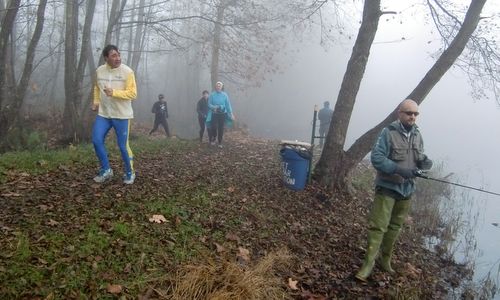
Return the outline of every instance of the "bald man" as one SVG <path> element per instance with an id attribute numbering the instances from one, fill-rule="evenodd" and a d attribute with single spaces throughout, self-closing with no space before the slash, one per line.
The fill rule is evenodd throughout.
<path id="1" fill-rule="evenodd" d="M 359 280 L 366 281 L 373 269 L 376 258 L 380 249 L 380 255 L 377 262 L 381 269 L 389 273 L 395 273 L 391 266 L 391 259 L 393 248 L 410 208 L 410 199 L 415 190 L 415 177 L 419 174 L 419 170 L 429 170 L 432 166 L 432 162 L 424 153 L 423 139 L 415 122 L 418 115 L 418 104 L 410 99 L 406 99 L 398 106 L 398 119 L 382 130 L 371 152 L 371 162 L 377 172 L 375 183 L 375 194 L 368 222 L 368 243 L 363 264 L 355 276 Z"/>

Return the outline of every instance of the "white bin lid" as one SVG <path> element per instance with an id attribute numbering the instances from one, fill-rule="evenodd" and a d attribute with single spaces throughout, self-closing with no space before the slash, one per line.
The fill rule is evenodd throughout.
<path id="1" fill-rule="evenodd" d="M 310 148 L 312 144 L 304 142 L 300 142 L 296 140 L 295 141 L 289 140 L 281 140 L 280 145 L 300 146 L 303 147 Z"/>

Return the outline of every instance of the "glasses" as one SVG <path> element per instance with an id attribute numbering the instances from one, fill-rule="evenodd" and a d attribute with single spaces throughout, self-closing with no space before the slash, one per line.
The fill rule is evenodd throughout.
<path id="1" fill-rule="evenodd" d="M 400 111 L 403 113 L 407 115 L 407 116 L 411 116 L 414 115 L 415 117 L 419 115 L 419 112 L 407 111 Z"/>

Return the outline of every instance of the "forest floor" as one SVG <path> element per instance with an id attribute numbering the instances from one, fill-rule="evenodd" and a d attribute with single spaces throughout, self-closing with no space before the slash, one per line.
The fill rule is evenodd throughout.
<path id="1" fill-rule="evenodd" d="M 91 181 L 98 167 L 91 146 L 68 147 L 64 160 L 37 154 L 31 166 L 25 166 L 21 159 L 3 156 L 0 165 L 0 299 L 72 299 L 76 298 L 171 299 L 183 267 L 234 261 L 245 273 L 269 255 L 283 254 L 287 267 L 274 269 L 263 276 L 273 276 L 285 298 L 300 299 L 445 299 L 450 286 L 457 286 L 463 276 L 461 267 L 425 248 L 417 226 L 410 223 L 406 226 L 396 247 L 393 264 L 397 272 L 393 277 L 376 269 L 367 283 L 358 282 L 352 277 L 361 264 L 366 244 L 366 218 L 372 198 L 371 173 L 365 166 L 358 169 L 358 194 L 348 199 L 330 193 L 314 182 L 299 193 L 286 188 L 282 185 L 278 142 L 253 138 L 239 131 L 227 132 L 224 148 L 211 147 L 207 143 L 140 134 L 130 142 L 135 154 L 136 182 L 130 186 L 123 185 L 121 178 L 121 160 L 113 142 L 108 143 L 115 176 L 109 183 L 97 184 Z"/>

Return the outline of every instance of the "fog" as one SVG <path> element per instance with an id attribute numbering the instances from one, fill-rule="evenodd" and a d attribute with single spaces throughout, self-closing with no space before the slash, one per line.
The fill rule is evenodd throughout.
<path id="1" fill-rule="evenodd" d="M 500 183 L 499 179 L 500 161 L 496 158 L 500 152 L 500 109 L 494 98 L 475 100 L 471 97 L 471 88 L 465 74 L 457 68 L 452 68 L 434 88 L 421 105 L 417 122 L 423 134 L 427 154 L 436 162 L 444 164 L 445 172 L 454 174 L 449 180 L 500 193 Z M 310 141 L 314 105 L 321 108 L 324 101 L 329 101 L 333 109 L 351 50 L 352 44 L 342 43 L 326 48 L 319 46 L 319 41 L 309 41 L 293 45 L 301 49 L 294 61 L 283 74 L 277 74 L 265 82 L 262 87 L 248 91 L 233 101 L 237 103 L 245 102 L 247 110 L 239 112 L 236 104 L 234 109 L 241 120 L 248 125 L 252 134 L 266 138 Z M 431 28 L 417 18 L 409 18 L 402 25 L 381 21 L 357 99 L 347 136 L 346 148 L 350 146 L 359 136 L 385 118 L 415 87 L 435 61 L 431 56 L 440 46 L 439 39 L 431 34 Z M 493 273 L 498 267 L 500 240 L 500 229 L 490 224 L 500 222 L 500 197 L 467 190 L 471 202 L 477 203 L 473 208 L 480 211 L 479 221 L 476 233 L 479 255 L 476 262 L 476 280 L 481 279 L 494 265 Z M 457 188 L 457 196 L 465 191 Z"/>
<path id="2" fill-rule="evenodd" d="M 287 44 L 276 55 L 280 68 L 274 73 L 268 73 L 262 83 L 255 87 L 243 89 L 232 81 L 221 78 L 225 83 L 225 90 L 229 94 L 237 121 L 247 126 L 251 135 L 269 139 L 310 141 L 313 111 L 316 104 L 321 109 L 323 101 L 329 101 L 333 109 L 360 22 L 362 1 L 353 1 L 358 10 L 351 13 L 343 33 L 334 40 L 322 44 L 320 28 L 312 26 L 285 37 Z M 500 108 L 494 99 L 472 100 L 470 85 L 464 73 L 453 67 L 433 89 L 421 105 L 417 123 L 422 131 L 428 156 L 435 161 L 444 163 L 445 171 L 455 174 L 450 180 L 500 193 L 499 169 L 500 163 L 496 158 L 500 150 Z M 442 45 L 440 39 L 423 15 L 426 7 L 408 6 L 407 1 L 395 0 L 383 0 L 384 10 L 395 11 L 397 15 L 384 15 L 381 19 L 355 106 L 347 135 L 346 147 L 350 146 L 358 137 L 386 117 L 416 86 L 435 61 L 433 55 Z M 165 94 L 169 110 L 169 123 L 172 133 L 184 138 L 196 138 L 198 128 L 195 107 L 203 89 L 210 90 L 209 63 L 206 45 L 185 42 L 178 52 L 158 33 L 147 37 L 148 42 L 136 75 L 139 96 L 134 105 L 135 121 L 152 126 L 153 115 L 150 110 L 159 93 Z M 481 226 L 478 230 L 477 239 L 483 250 L 479 268 L 491 266 L 499 258 L 497 253 L 500 246 L 500 228 L 490 226 L 494 222 L 500 222 L 500 198 L 471 191 L 471 201 L 482 203 Z M 25 110 L 47 111 L 47 107 L 64 104 L 63 72 L 51 77 L 55 62 L 52 57 L 36 69 L 32 79 L 34 87 L 28 93 Z M 107 21 L 107 3 L 98 1 L 92 37 L 96 62 L 99 57 Z M 195 31 L 211 32 L 213 23 L 187 23 L 174 28 L 184 33 Z M 489 0 L 483 11 L 485 16 L 499 15 L 500 4 L 499 0 Z M 120 46 L 124 63 L 130 57 L 123 34 Z M 54 16 L 62 16 L 63 8 L 56 5 L 52 8 Z M 172 10 L 156 8 L 159 16 L 168 16 Z M 85 88 L 91 90 L 90 79 L 87 75 Z M 48 31 L 42 40 L 51 42 Z M 47 90 L 53 86 L 55 91 L 52 97 Z M 458 0 L 453 3 L 469 3 L 464 0 Z"/>

